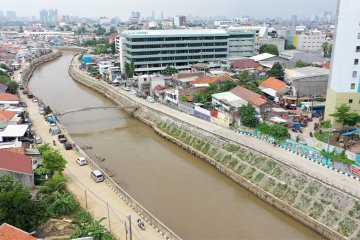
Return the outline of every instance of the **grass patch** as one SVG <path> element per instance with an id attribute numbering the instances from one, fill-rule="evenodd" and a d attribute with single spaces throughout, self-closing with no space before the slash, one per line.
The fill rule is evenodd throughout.
<path id="1" fill-rule="evenodd" d="M 325 208 L 324 208 L 323 204 L 319 203 L 320 202 L 315 202 L 313 206 L 310 210 L 309 212 L 309 216 L 315 219 L 318 219 L 323 213 Z"/>
<path id="2" fill-rule="evenodd" d="M 274 188 L 272 192 L 273 192 L 274 196 L 275 196 L 280 199 L 281 199 L 283 195 L 284 195 L 287 188 L 287 184 L 284 184 L 278 183 L 275 188 Z"/>
<path id="3" fill-rule="evenodd" d="M 231 144 L 226 147 L 226 151 L 233 153 L 234 153 L 240 150 L 240 146 L 232 144 Z"/>
<path id="4" fill-rule="evenodd" d="M 290 188 L 288 188 L 284 195 L 282 199 L 284 200 L 289 204 L 293 204 L 295 200 L 297 195 L 298 195 L 298 191 L 296 190 L 294 190 Z"/>
<path id="5" fill-rule="evenodd" d="M 359 220 L 360 220 L 360 202 L 359 200 L 349 212 L 349 214 L 350 216 Z"/>
<path id="6" fill-rule="evenodd" d="M 256 171 L 256 169 L 255 168 L 251 168 L 249 171 L 244 174 L 244 176 L 246 179 L 250 179 L 254 176 L 253 175 Z"/>
<path id="7" fill-rule="evenodd" d="M 259 173 L 255 176 L 254 181 L 256 183 L 260 182 L 264 177 L 266 175 L 263 173 Z"/>
<path id="8" fill-rule="evenodd" d="M 308 181 L 306 177 L 302 176 L 301 176 L 297 178 L 296 179 L 293 185 L 294 185 L 294 187 L 298 190 L 302 190 L 304 188 Z"/>
<path id="9" fill-rule="evenodd" d="M 266 183 L 263 189 L 265 191 L 269 192 L 272 187 L 276 185 L 276 184 L 275 180 L 274 180 L 270 178 Z"/>
<path id="10" fill-rule="evenodd" d="M 277 163 L 276 162 L 269 159 L 266 163 L 262 168 L 263 171 L 267 173 L 270 173 L 277 165 Z"/>
<path id="11" fill-rule="evenodd" d="M 339 217 L 337 216 L 341 216 L 339 215 L 341 214 L 333 210 L 329 210 L 324 214 L 323 219 L 324 219 L 323 221 L 326 225 L 331 226 L 332 226 L 339 221 Z"/>
<path id="12" fill-rule="evenodd" d="M 207 154 L 209 152 L 210 148 L 210 145 L 207 141 L 205 145 L 201 150 L 204 154 Z"/>
<path id="13" fill-rule="evenodd" d="M 347 217 L 342 221 L 340 222 L 338 231 L 342 234 L 347 237 L 351 235 L 355 230 L 357 227 L 356 221 Z"/>

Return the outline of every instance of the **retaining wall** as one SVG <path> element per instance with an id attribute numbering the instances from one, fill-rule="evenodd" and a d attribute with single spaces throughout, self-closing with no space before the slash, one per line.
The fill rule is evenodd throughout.
<path id="1" fill-rule="evenodd" d="M 117 103 L 125 106 L 134 105 L 139 106 L 134 110 L 126 110 L 132 115 L 154 128 L 157 133 L 211 164 L 222 173 L 268 203 L 316 231 L 327 238 L 332 239 L 360 239 L 360 202 L 356 197 L 349 195 L 313 178 L 308 175 L 269 156 L 262 154 L 257 150 L 234 142 L 228 139 L 195 127 L 188 123 L 139 103 L 115 90 L 110 86 L 102 81 L 95 80 L 88 76 L 72 65 L 69 69 L 69 74 L 77 81 L 103 94 Z M 237 150 L 226 154 L 224 148 L 234 145 Z M 268 164 L 276 166 L 269 170 Z M 180 134 L 185 134 L 186 138 L 181 138 Z M 217 149 L 214 154 L 210 154 L 213 149 Z M 161 129 L 157 126 L 164 126 L 167 128 Z M 168 133 L 174 133 L 175 137 Z M 261 179 L 257 181 L 260 175 Z"/>
<path id="2" fill-rule="evenodd" d="M 54 60 L 59 57 L 62 56 L 62 53 L 58 51 L 54 51 L 54 52 L 41 56 L 31 61 L 28 67 L 23 70 L 21 74 L 22 80 L 22 81 L 26 86 L 28 83 L 28 82 L 32 75 L 36 67 L 46 62 L 48 62 Z"/>

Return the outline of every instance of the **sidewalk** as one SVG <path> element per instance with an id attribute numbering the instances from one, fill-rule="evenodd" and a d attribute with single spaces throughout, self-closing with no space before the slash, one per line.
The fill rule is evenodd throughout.
<path id="1" fill-rule="evenodd" d="M 360 182 L 354 179 L 330 169 L 308 160 L 279 147 L 275 147 L 271 144 L 250 136 L 243 135 L 222 127 L 177 110 L 171 108 L 157 102 L 151 103 L 124 90 L 105 83 L 103 80 L 101 83 L 130 99 L 149 109 L 153 109 L 162 113 L 181 122 L 192 125 L 198 128 L 249 147 L 272 157 L 292 167 L 308 174 L 314 178 L 323 181 L 332 186 L 343 191 L 351 194 L 360 197 Z M 78 61 L 77 59 L 72 63 L 75 71 L 89 78 L 85 73 L 77 68 Z M 99 80 L 91 79 L 99 83 Z"/>
<path id="2" fill-rule="evenodd" d="M 82 207 L 86 209 L 97 219 L 105 217 L 106 219 L 102 222 L 118 239 L 129 239 L 129 231 L 126 236 L 125 226 L 129 230 L 129 225 L 128 216 L 131 215 L 132 223 L 132 231 L 133 239 L 165 239 L 162 235 L 145 222 L 146 231 L 144 231 L 139 228 L 136 223 L 137 219 L 142 218 L 126 204 L 125 204 L 119 196 L 115 194 L 113 190 L 104 182 L 100 183 L 95 183 L 90 177 L 91 168 L 87 166 L 79 166 L 75 161 L 78 156 L 76 152 L 72 150 L 66 151 L 63 146 L 57 140 L 57 136 L 53 136 L 49 134 L 49 124 L 45 121 L 44 116 L 39 113 L 37 102 L 35 103 L 25 95 L 20 92 L 20 98 L 28 104 L 28 111 L 32 121 L 33 127 L 38 135 L 42 137 L 43 143 L 49 143 L 52 145 L 53 140 L 55 140 L 57 144 L 55 148 L 59 149 L 61 153 L 68 162 L 64 175 L 68 180 L 67 187 L 74 195 L 78 200 Z"/>

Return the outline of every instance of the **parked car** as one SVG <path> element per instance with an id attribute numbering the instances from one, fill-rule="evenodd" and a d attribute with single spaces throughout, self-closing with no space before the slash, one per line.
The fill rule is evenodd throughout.
<path id="1" fill-rule="evenodd" d="M 104 181 L 104 177 L 101 171 L 97 170 L 95 170 L 91 172 L 91 175 L 90 175 L 93 180 L 98 183 L 99 182 L 100 182 Z"/>
<path id="2" fill-rule="evenodd" d="M 72 144 L 68 142 L 65 142 L 63 143 L 65 150 L 72 150 L 73 148 Z"/>
<path id="3" fill-rule="evenodd" d="M 148 102 L 153 103 L 155 102 L 153 97 L 149 96 L 147 96 L 146 99 Z"/>
<path id="4" fill-rule="evenodd" d="M 58 136 L 58 140 L 60 143 L 64 143 L 68 141 L 67 140 L 64 134 L 59 134 Z"/>
<path id="5" fill-rule="evenodd" d="M 32 100 L 34 102 L 38 102 L 38 99 L 35 97 L 33 97 Z"/>
<path id="6" fill-rule="evenodd" d="M 77 163 L 81 166 L 86 165 L 87 164 L 87 160 L 83 157 L 78 157 L 76 160 Z"/>
<path id="7" fill-rule="evenodd" d="M 35 137 L 34 135 L 34 137 L 36 144 L 41 144 L 42 142 L 42 141 L 41 137 L 36 135 Z"/>
<path id="8" fill-rule="evenodd" d="M 136 95 L 137 95 L 137 91 L 133 89 L 131 89 L 130 92 L 131 94 Z"/>
<path id="9" fill-rule="evenodd" d="M 130 88 L 125 86 L 123 86 L 122 89 L 126 91 L 130 91 Z"/>

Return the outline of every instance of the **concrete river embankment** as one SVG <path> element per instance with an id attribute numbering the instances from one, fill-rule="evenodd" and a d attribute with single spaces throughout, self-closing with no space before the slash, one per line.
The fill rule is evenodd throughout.
<path id="1" fill-rule="evenodd" d="M 150 128 L 139 121 L 131 117 L 125 111 L 108 109 L 69 114 L 60 119 L 77 143 L 91 145 L 94 149 L 86 151 L 90 156 L 101 155 L 107 159 L 99 165 L 111 170 L 114 174 L 114 180 L 152 213 L 184 239 L 318 239 L 322 237 L 292 218 L 280 212 L 244 189 L 228 178 L 218 173 L 216 169 L 175 145 L 165 140 Z M 104 105 L 113 105 L 113 103 L 101 95 L 73 81 L 67 74 L 68 66 L 73 55 L 64 52 L 64 56 L 54 62 L 40 67 L 36 70 L 30 83 L 30 89 L 59 112 L 79 107 L 84 107 Z M 163 117 L 163 121 L 153 122 L 154 126 L 168 136 L 177 133 L 181 134 L 175 122 Z M 207 149 L 207 143 L 198 143 L 193 136 L 188 135 L 185 139 L 190 139 L 189 145 L 195 145 L 203 151 Z M 154 114 L 150 115 L 145 111 L 141 110 L 137 113 L 152 122 Z M 270 188 L 272 191 L 277 187 L 276 177 Z M 213 142 L 209 142 L 209 151 L 216 148 Z M 305 191 L 310 183 L 306 182 L 305 186 L 300 184 Z M 233 155 L 241 154 L 239 148 Z M 184 125 L 181 129 L 185 132 L 186 128 Z M 313 199 L 309 202 L 314 204 Z"/>

